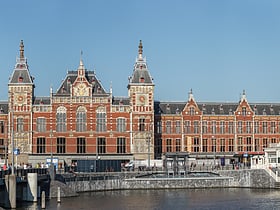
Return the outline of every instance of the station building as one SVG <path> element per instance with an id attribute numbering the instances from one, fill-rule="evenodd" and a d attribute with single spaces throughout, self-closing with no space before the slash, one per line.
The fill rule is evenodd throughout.
<path id="1" fill-rule="evenodd" d="M 28 163 L 47 162 L 50 157 L 60 162 L 69 164 L 74 160 L 82 159 L 103 160 L 117 160 L 123 162 L 134 160 L 148 160 L 161 159 L 165 153 L 187 152 L 189 156 L 198 160 L 225 159 L 223 160 L 249 161 L 251 156 L 264 154 L 264 149 L 272 143 L 279 143 L 280 133 L 280 103 L 248 103 L 244 90 L 239 102 L 197 102 L 191 89 L 186 101 L 179 102 L 169 101 L 156 101 L 154 95 L 155 85 L 144 56 L 142 42 L 139 43 L 137 58 L 127 84 L 128 95 L 120 97 L 114 96 L 112 88 L 107 92 L 97 77 L 98 71 L 87 70 L 81 58 L 76 70 L 67 71 L 64 79 L 56 91 L 50 90 L 50 96 L 39 97 L 34 94 L 35 84 L 24 53 L 24 45 L 22 40 L 20 44 L 19 55 L 8 82 L 8 101 L 0 101 L 0 150 L 2 159 L 14 160 L 17 164 Z"/>

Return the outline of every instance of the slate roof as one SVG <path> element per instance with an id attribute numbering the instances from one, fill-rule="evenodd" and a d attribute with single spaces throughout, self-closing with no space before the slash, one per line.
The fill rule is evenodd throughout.
<path id="1" fill-rule="evenodd" d="M 44 105 L 42 104 L 46 105 L 50 105 L 51 104 L 50 101 L 50 97 L 35 97 L 35 99 L 33 103 L 35 105 Z"/>
<path id="2" fill-rule="evenodd" d="M 23 85 L 29 84 L 33 84 L 33 82 L 34 78 L 30 76 L 29 70 L 28 67 L 27 60 L 24 56 L 24 47 L 23 42 L 21 39 L 20 48 L 20 57 L 16 59 L 16 64 L 13 72 L 12 75 L 9 80 L 9 84 L 25 84 Z"/>
<path id="3" fill-rule="evenodd" d="M 205 115 L 232 115 L 237 109 L 239 105 L 239 103 L 232 103 L 224 102 L 226 103 L 210 102 L 198 102 L 197 104 L 199 108 L 203 113 Z M 185 106 L 186 106 L 187 102 L 165 102 L 155 101 L 154 104 L 155 115 L 164 114 L 181 114 Z M 252 103 L 254 104 L 250 104 L 250 106 L 255 115 L 280 115 L 280 103 Z"/>
<path id="4" fill-rule="evenodd" d="M 122 105 L 120 104 L 125 105 L 129 105 L 130 103 L 130 99 L 127 97 L 113 97 L 112 101 L 112 105 Z"/>
<path id="5" fill-rule="evenodd" d="M 62 82 L 60 86 L 55 94 L 57 96 L 70 96 L 70 90 L 72 85 L 76 79 L 78 75 L 78 71 L 68 71 L 66 76 L 64 80 Z M 85 77 L 87 80 L 92 86 L 92 95 L 98 96 L 107 95 L 109 95 L 108 94 L 103 87 L 101 83 L 96 76 L 94 71 L 90 71 L 86 70 L 85 73 Z"/>
<path id="6" fill-rule="evenodd" d="M 150 74 L 147 66 L 146 59 L 144 59 L 142 55 L 143 51 L 142 48 L 143 48 L 141 40 L 140 41 L 138 52 L 138 57 L 137 57 L 132 76 L 129 79 L 129 85 L 132 84 L 141 84 L 141 85 L 145 84 L 149 84 L 149 85 L 153 84 L 153 80 Z"/>
<path id="7" fill-rule="evenodd" d="M 8 114 L 8 101 L 1 101 L 0 104 L 0 114 Z"/>

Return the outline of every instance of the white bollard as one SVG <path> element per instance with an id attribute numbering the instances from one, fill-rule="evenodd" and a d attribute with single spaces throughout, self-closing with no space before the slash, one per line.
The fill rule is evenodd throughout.
<path id="1" fill-rule="evenodd" d="M 45 201 L 45 191 L 43 191 L 41 197 L 41 209 L 45 209 L 46 208 Z"/>
<path id="2" fill-rule="evenodd" d="M 60 193 L 60 187 L 58 187 L 57 194 L 58 192 L 57 197 L 57 202 L 60 203 L 61 202 Z"/>
<path id="3" fill-rule="evenodd" d="M 27 201 L 30 201 L 37 202 L 37 189 L 38 185 L 37 180 L 37 173 L 28 173 L 27 176 L 28 185 L 27 190 Z"/>

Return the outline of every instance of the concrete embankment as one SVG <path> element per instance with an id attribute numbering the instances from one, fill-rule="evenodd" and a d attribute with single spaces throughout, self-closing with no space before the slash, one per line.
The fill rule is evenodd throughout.
<path id="1" fill-rule="evenodd" d="M 67 182 L 66 183 L 69 189 L 75 192 L 97 191 L 110 190 L 116 190 L 139 189 L 155 189 L 198 188 L 207 188 L 230 187 L 237 187 L 260 188 L 275 188 L 275 181 L 269 174 L 266 170 L 260 169 L 254 170 L 239 170 L 217 171 L 220 176 L 208 177 L 195 177 L 163 178 L 118 178 L 118 176 L 110 176 L 115 178 L 109 178 L 104 176 L 104 179 L 95 179 L 91 177 L 87 180 L 82 180 L 77 177 L 77 178 Z"/>

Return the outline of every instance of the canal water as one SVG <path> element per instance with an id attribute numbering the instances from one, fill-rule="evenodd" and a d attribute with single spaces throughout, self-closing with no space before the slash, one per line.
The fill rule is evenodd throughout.
<path id="1" fill-rule="evenodd" d="M 216 188 L 214 189 L 193 189 L 159 190 L 137 190 L 115 191 L 95 192 L 81 193 L 78 197 L 66 198 L 62 198 L 60 204 L 57 203 L 56 199 L 52 199 L 46 202 L 46 209 L 49 210 L 92 210 L 162 210 L 202 210 L 231 209 L 235 210 L 240 209 L 248 210 L 252 209 L 257 210 L 267 210 L 280 209 L 280 190 L 251 189 L 243 188 Z M 31 210 L 40 209 L 40 203 L 37 204 L 25 203 L 23 207 L 17 209 Z"/>

